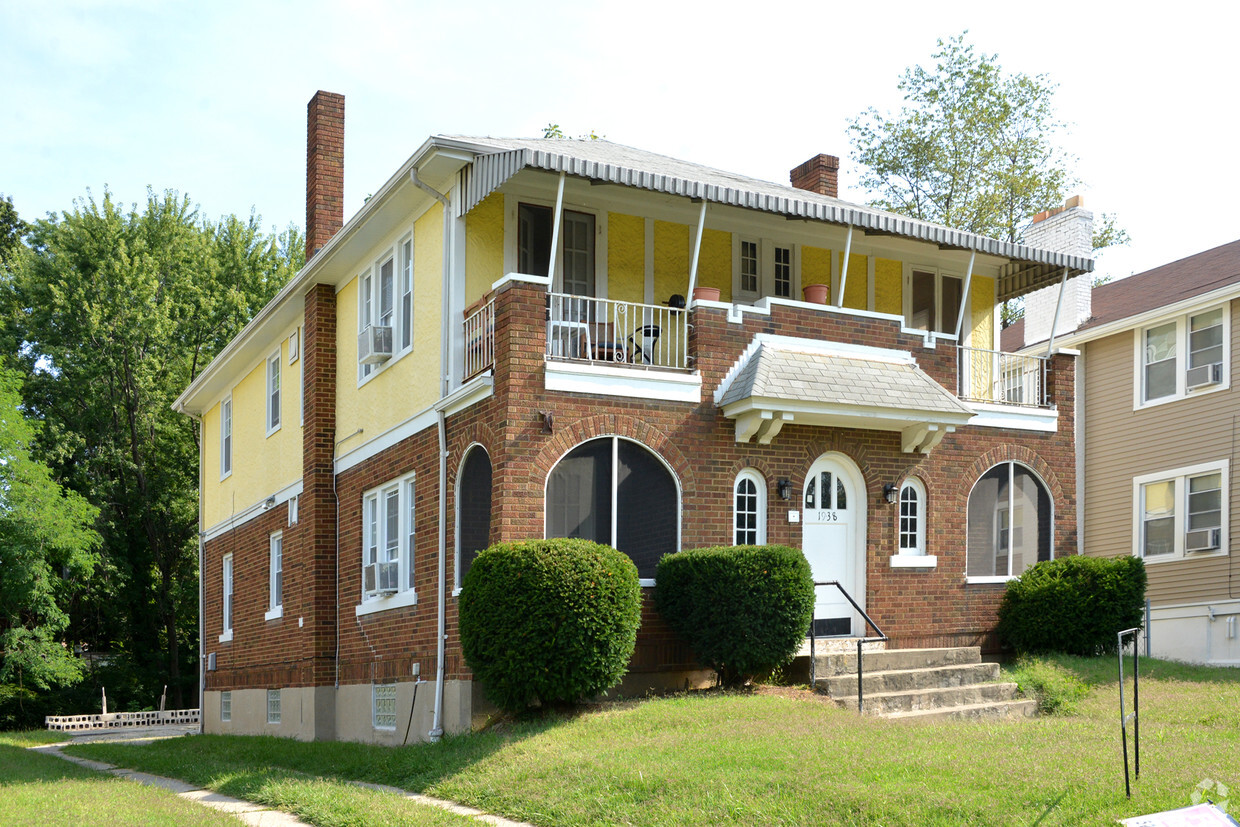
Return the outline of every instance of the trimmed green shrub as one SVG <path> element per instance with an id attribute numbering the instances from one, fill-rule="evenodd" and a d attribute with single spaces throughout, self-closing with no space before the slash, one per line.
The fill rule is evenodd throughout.
<path id="1" fill-rule="evenodd" d="M 1036 564 L 1017 579 L 1009 582 L 999 610 L 998 633 L 1003 644 L 1026 653 L 1057 652 L 1085 656 L 1117 652 L 1117 632 L 1142 625 L 1147 577 L 1143 561 L 1135 557 L 1099 558 L 1083 556 L 1069 556 Z"/>
<path id="2" fill-rule="evenodd" d="M 663 619 L 690 646 L 700 663 L 715 670 L 724 686 L 739 686 L 790 661 L 809 631 L 815 594 L 810 567 L 801 551 L 787 546 L 769 545 L 702 548 L 666 555 L 659 561 L 656 572 L 655 603 Z"/>
<path id="3" fill-rule="evenodd" d="M 628 557 L 613 548 L 581 539 L 549 539 L 495 544 L 477 555 L 463 581 L 459 602 L 461 637 L 464 658 L 492 701 L 506 711 L 518 712 L 535 705 L 553 706 L 576 703 L 615 685 L 623 675 L 633 654 L 640 617 L 640 589 L 636 566 Z"/>

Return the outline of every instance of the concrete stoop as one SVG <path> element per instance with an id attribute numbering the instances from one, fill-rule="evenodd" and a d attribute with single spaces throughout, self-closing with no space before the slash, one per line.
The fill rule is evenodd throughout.
<path id="1" fill-rule="evenodd" d="M 1017 698 L 1017 684 L 999 681 L 998 664 L 982 662 L 979 647 L 955 647 L 951 648 L 863 651 L 862 702 L 865 713 L 896 719 L 927 720 L 962 719 L 998 719 L 1028 717 L 1036 714 L 1036 700 Z M 817 657 L 815 690 L 830 696 L 840 706 L 856 710 L 858 702 L 857 657 L 855 651 L 851 654 L 824 654 Z"/>

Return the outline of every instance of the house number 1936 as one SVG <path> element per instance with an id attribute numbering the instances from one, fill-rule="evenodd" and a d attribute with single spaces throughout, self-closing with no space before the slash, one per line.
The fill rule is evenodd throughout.
<path id="1" fill-rule="evenodd" d="M 837 511 L 828 511 L 820 510 L 816 512 L 816 522 L 837 522 L 841 519 Z"/>

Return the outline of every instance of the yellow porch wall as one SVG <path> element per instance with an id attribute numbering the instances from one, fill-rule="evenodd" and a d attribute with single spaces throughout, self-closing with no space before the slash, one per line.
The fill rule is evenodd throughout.
<path id="1" fill-rule="evenodd" d="M 730 300 L 732 283 L 732 233 L 710 229 L 704 229 L 699 260 L 697 282 L 698 286 L 715 287 L 721 290 L 721 299 Z M 663 296 L 661 300 L 666 300 L 667 296 Z M 670 292 L 684 292 L 674 290 Z"/>
<path id="2" fill-rule="evenodd" d="M 665 301 L 674 293 L 684 294 L 687 289 L 690 257 L 690 231 L 687 225 L 661 221 L 656 221 L 654 231 L 655 239 L 654 262 L 654 295 L 655 303 Z"/>
<path id="3" fill-rule="evenodd" d="M 466 276 L 465 305 L 469 306 L 488 292 L 492 283 L 503 277 L 504 199 L 501 193 L 496 192 L 491 194 L 466 215 Z M 442 238 L 438 246 L 442 248 Z"/>
<path id="4" fill-rule="evenodd" d="M 204 446 L 203 457 L 204 470 L 202 511 L 204 526 L 211 527 L 297 481 L 302 475 L 301 380 L 302 358 L 288 365 L 288 336 L 294 331 L 291 327 L 281 338 L 281 427 L 270 436 L 266 436 L 266 361 L 259 363 L 233 387 L 232 474 L 222 482 L 219 478 L 220 430 L 220 407 L 218 403 L 204 414 L 203 427 Z"/>
<path id="5" fill-rule="evenodd" d="M 848 271 L 845 286 L 844 307 L 863 310 L 867 309 L 868 295 L 867 257 L 850 251 L 848 266 Z M 843 264 L 843 251 L 838 254 L 838 266 L 842 272 Z"/>
<path id="6" fill-rule="evenodd" d="M 831 253 L 829 249 L 807 246 L 803 246 L 801 250 L 801 283 L 802 287 L 813 284 L 824 284 L 831 288 Z"/>
<path id="7" fill-rule="evenodd" d="M 430 406 L 438 399 L 439 383 L 435 381 L 440 369 L 440 323 L 442 263 L 442 207 L 436 205 L 414 223 L 414 314 L 412 351 L 392 361 L 359 388 L 357 357 L 358 281 L 355 277 L 337 295 L 337 439 L 343 439 L 361 428 L 363 432 L 341 446 L 344 453 L 380 435 Z"/>
<path id="8" fill-rule="evenodd" d="M 608 242 L 607 256 L 608 276 L 607 298 L 619 301 L 640 303 L 644 301 L 645 279 L 645 264 L 644 219 L 637 216 L 609 212 L 607 220 Z"/>
<path id="9" fill-rule="evenodd" d="M 971 290 L 971 299 L 972 329 L 967 343 L 970 347 L 985 349 L 994 349 L 994 328 L 996 313 L 994 302 L 995 279 L 973 275 Z"/>
<path id="10" fill-rule="evenodd" d="M 903 315 L 902 294 L 902 279 L 903 267 L 900 261 L 881 258 L 877 258 L 875 264 L 875 311 L 895 315 Z"/>

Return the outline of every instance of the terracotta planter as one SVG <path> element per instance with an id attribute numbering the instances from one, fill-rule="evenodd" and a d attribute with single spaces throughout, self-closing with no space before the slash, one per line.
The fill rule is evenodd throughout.
<path id="1" fill-rule="evenodd" d="M 804 300 L 809 303 L 826 304 L 828 299 L 829 286 L 824 284 L 810 284 L 803 287 Z"/>
<path id="2" fill-rule="evenodd" d="M 695 287 L 693 291 L 693 299 L 696 301 L 720 301 L 721 292 L 719 288 L 709 287 Z"/>

